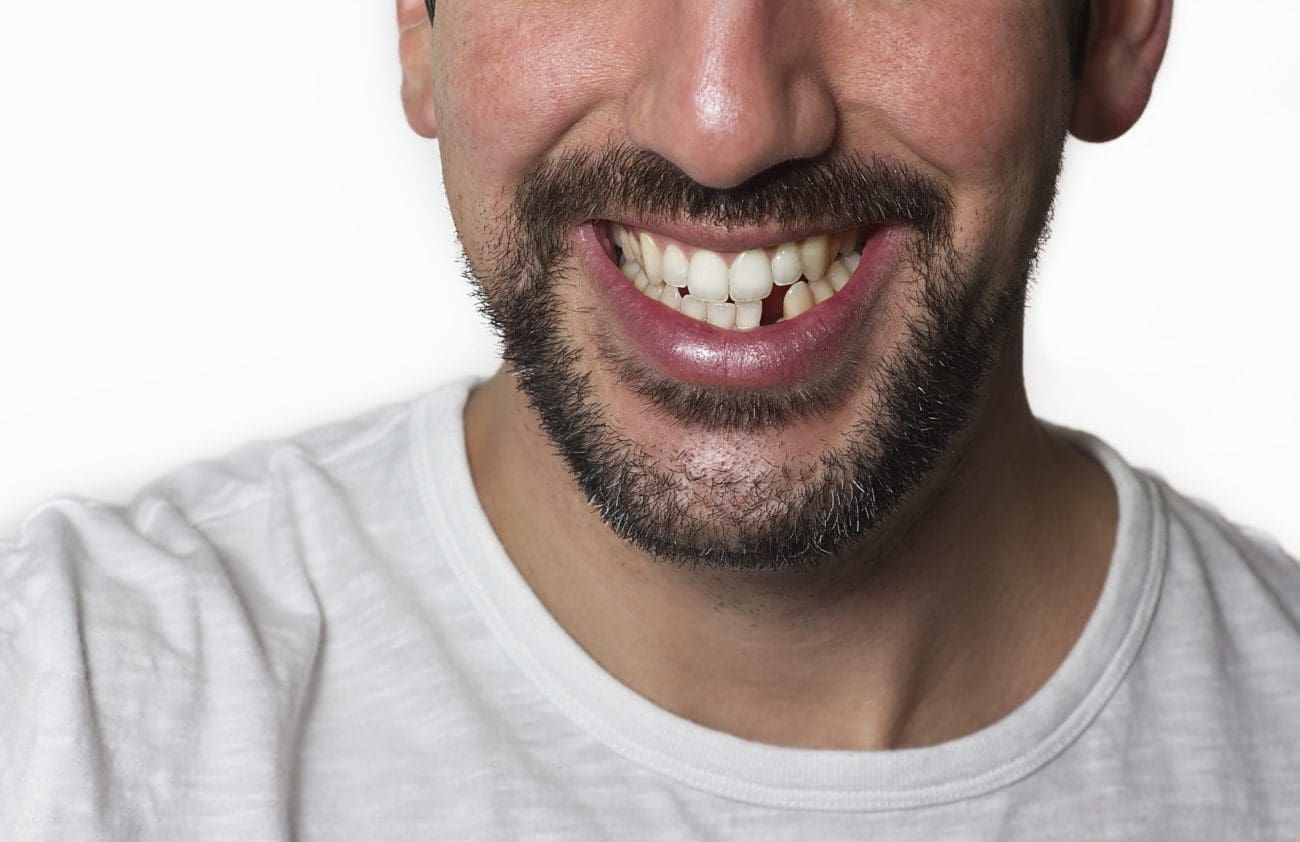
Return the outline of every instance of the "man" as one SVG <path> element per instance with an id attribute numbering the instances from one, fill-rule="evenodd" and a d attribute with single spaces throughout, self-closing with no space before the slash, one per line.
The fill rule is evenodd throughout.
<path id="1" fill-rule="evenodd" d="M 1020 337 L 1025 286 L 1049 211 L 1066 131 L 1097 142 L 1123 134 L 1143 112 L 1168 36 L 1172 0 L 1013 0 L 565 3 L 398 0 L 405 107 L 413 128 L 439 140 L 450 205 L 485 312 L 500 331 L 507 364 L 488 382 L 443 387 L 410 403 L 177 472 L 139 495 L 128 510 L 55 502 L 32 514 L 15 545 L 1 549 L 0 828 L 13 839 L 625 839 L 1178 839 L 1288 838 L 1300 832 L 1300 569 L 1279 550 L 1132 468 L 1097 438 L 1037 422 L 1023 395 Z"/>

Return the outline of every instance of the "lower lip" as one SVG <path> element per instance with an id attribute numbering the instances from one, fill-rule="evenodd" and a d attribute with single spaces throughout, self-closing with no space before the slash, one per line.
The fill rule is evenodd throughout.
<path id="1" fill-rule="evenodd" d="M 723 329 L 694 320 L 642 294 L 626 279 L 603 249 L 592 221 L 578 226 L 574 235 L 576 250 L 591 276 L 613 324 L 639 357 L 669 377 L 697 385 L 760 388 L 796 384 L 831 366 L 845 350 L 858 344 L 849 341 L 853 331 L 863 329 L 867 315 L 901 251 L 904 230 L 898 226 L 881 226 L 866 242 L 858 268 L 841 292 L 794 319 L 745 331 Z"/>

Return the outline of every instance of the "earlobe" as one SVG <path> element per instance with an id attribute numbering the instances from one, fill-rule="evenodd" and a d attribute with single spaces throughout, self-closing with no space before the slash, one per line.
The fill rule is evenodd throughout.
<path id="1" fill-rule="evenodd" d="M 1119 137 L 1133 126 L 1146 108 L 1169 38 L 1173 0 L 1093 0 L 1091 31 L 1082 73 L 1076 85 L 1074 106 L 1069 127 L 1072 134 L 1085 141 L 1102 142 Z"/>
<path id="2" fill-rule="evenodd" d="M 433 46 L 431 22 L 424 0 L 397 0 L 397 12 L 399 31 L 399 51 L 402 70 L 401 96 L 408 124 L 420 135 L 429 138 L 437 137 L 437 125 L 432 88 L 432 54 Z"/>

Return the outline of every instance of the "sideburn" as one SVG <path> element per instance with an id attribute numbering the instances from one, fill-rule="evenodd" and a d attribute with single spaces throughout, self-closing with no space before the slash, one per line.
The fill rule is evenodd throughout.
<path id="1" fill-rule="evenodd" d="M 1077 81 L 1081 78 L 1086 60 L 1090 35 L 1092 2 L 1088 0 L 1077 0 L 1071 22 L 1069 32 L 1070 54 L 1070 66 L 1072 78 Z M 427 0 L 431 11 L 434 0 Z"/>

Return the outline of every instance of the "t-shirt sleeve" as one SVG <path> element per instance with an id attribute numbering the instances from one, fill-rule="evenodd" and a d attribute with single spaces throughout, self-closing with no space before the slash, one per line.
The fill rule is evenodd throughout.
<path id="1" fill-rule="evenodd" d="M 259 574 L 235 571 L 219 542 L 165 500 L 145 501 L 126 510 L 81 500 L 61 499 L 45 504 L 26 519 L 15 542 L 0 545 L 0 838 L 186 838 L 182 821 L 195 822 L 188 796 L 205 787 L 250 796 L 228 802 L 232 817 L 248 818 L 246 811 L 274 811 L 290 781 L 267 746 L 294 739 L 292 707 L 302 703 L 320 630 L 310 617 L 276 622 L 286 603 L 261 594 Z M 268 827 L 283 823 L 283 817 L 267 815 Z"/>

